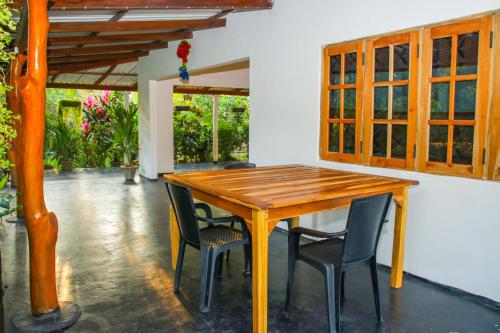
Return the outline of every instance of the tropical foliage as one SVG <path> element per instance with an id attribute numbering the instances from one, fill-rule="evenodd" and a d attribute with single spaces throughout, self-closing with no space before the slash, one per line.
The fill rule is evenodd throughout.
<path id="1" fill-rule="evenodd" d="M 111 97 L 107 107 L 112 116 L 111 116 L 114 133 L 113 140 L 115 147 L 123 156 L 123 162 L 124 166 L 132 166 L 138 151 L 138 130 L 137 121 L 138 123 L 137 114 L 138 108 L 137 104 L 133 102 L 129 102 L 127 107 L 121 99 L 119 94 Z"/>

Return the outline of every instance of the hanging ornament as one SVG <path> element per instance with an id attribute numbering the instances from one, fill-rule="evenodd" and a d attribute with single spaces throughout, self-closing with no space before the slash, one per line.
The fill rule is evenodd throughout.
<path id="1" fill-rule="evenodd" d="M 182 40 L 179 44 L 177 50 L 177 57 L 181 59 L 182 60 L 182 64 L 179 68 L 179 76 L 181 80 L 185 81 L 189 80 L 189 73 L 187 69 L 188 58 L 190 51 L 191 45 L 186 41 L 188 40 Z"/>

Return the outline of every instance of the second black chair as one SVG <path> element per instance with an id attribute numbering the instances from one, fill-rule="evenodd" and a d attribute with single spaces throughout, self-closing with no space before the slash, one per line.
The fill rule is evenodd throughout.
<path id="1" fill-rule="evenodd" d="M 288 309 L 293 288 L 293 279 L 296 260 L 301 260 L 311 265 L 322 272 L 325 278 L 329 332 L 340 332 L 340 296 L 344 294 L 344 279 L 345 271 L 353 266 L 368 263 L 370 267 L 377 319 L 381 321 L 378 281 L 376 263 L 376 253 L 381 231 L 392 197 L 392 193 L 387 193 L 370 197 L 353 200 L 350 209 L 346 229 L 340 232 L 328 233 L 299 227 L 292 229 L 289 235 L 288 280 L 286 300 L 286 308 Z M 326 239 L 298 246 L 301 234 Z M 344 239 L 338 238 L 344 236 Z"/>
<path id="2" fill-rule="evenodd" d="M 213 283 L 215 275 L 217 259 L 226 251 L 232 248 L 243 246 L 245 257 L 245 266 L 249 269 L 251 258 L 251 243 L 249 233 L 243 220 L 238 220 L 241 225 L 241 231 L 223 224 L 233 221 L 235 217 L 224 218 L 216 218 L 202 217 L 196 214 L 196 209 L 190 189 L 170 183 L 166 183 L 168 194 L 175 213 L 180 233 L 179 251 L 176 268 L 174 284 L 174 293 L 178 293 L 186 245 L 189 245 L 201 252 L 201 274 L 199 307 L 201 312 L 208 312 L 210 307 Z M 208 223 L 207 227 L 201 228 L 199 224 L 202 221 Z M 197 205 L 202 209 L 203 205 Z"/>

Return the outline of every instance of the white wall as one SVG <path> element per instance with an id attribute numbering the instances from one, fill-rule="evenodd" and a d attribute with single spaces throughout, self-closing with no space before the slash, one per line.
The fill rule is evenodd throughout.
<path id="1" fill-rule="evenodd" d="M 299 163 L 380 174 L 419 180 L 421 184 L 411 190 L 407 232 L 405 270 L 428 279 L 500 301 L 500 267 L 497 256 L 500 252 L 500 184 L 492 182 L 320 161 L 318 151 L 320 114 L 321 50 L 324 45 L 461 17 L 496 9 L 500 6 L 497 0 L 426 0 L 412 1 L 390 0 L 385 1 L 357 0 L 347 1 L 315 0 L 313 4 L 299 0 L 276 0 L 274 8 L 268 11 L 229 15 L 227 28 L 196 32 L 193 40 L 189 65 L 192 70 L 250 57 L 251 116 L 250 121 L 250 159 L 259 165 Z M 149 98 L 150 81 L 175 73 L 179 64 L 174 48 L 157 51 L 140 61 L 139 72 L 140 98 Z M 390 264 L 392 237 L 392 224 L 385 228 L 379 251 L 379 262 Z M 305 218 L 308 224 L 323 225 L 324 215 Z M 339 220 L 345 212 L 325 215 Z M 337 229 L 343 227 L 337 223 L 329 226 Z M 141 114 L 147 113 L 146 105 Z"/>
<path id="2" fill-rule="evenodd" d="M 140 133 L 139 137 L 140 147 L 139 155 L 140 163 L 140 174 L 150 179 L 156 179 L 159 173 L 168 173 L 174 171 L 173 125 L 173 110 L 174 108 L 172 94 L 175 86 L 184 84 L 177 78 L 165 80 L 150 80 L 146 77 L 140 74 L 139 81 L 140 81 L 139 90 L 140 99 L 139 106 L 139 129 Z M 249 89 L 249 69 L 240 69 L 231 71 L 193 76 L 190 78 L 189 85 L 194 86 L 207 86 L 221 88 L 236 88 Z M 143 67 L 140 65 L 140 72 Z"/>

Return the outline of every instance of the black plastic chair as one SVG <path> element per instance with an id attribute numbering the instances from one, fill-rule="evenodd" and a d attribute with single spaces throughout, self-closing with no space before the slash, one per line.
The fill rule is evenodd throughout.
<path id="1" fill-rule="evenodd" d="M 208 312 L 210 307 L 212 292 L 213 282 L 217 265 L 217 261 L 225 251 L 235 247 L 244 246 L 245 262 L 245 268 L 249 270 L 251 259 L 251 243 L 249 233 L 243 220 L 239 219 L 238 221 L 241 225 L 241 231 L 223 224 L 234 221 L 234 217 L 226 217 L 218 218 L 202 217 L 196 214 L 196 207 L 193 201 L 190 189 L 167 182 L 166 184 L 169 197 L 175 213 L 180 233 L 179 253 L 176 268 L 174 284 L 174 293 L 178 293 L 186 245 L 189 245 L 201 251 L 201 272 L 200 295 L 199 307 L 201 312 Z M 200 221 L 206 222 L 209 226 L 202 228 L 200 227 Z M 198 205 L 199 208 L 203 209 L 204 205 Z"/>
<path id="2" fill-rule="evenodd" d="M 308 229 L 300 227 L 291 229 L 289 236 L 288 280 L 286 300 L 286 310 L 289 306 L 293 285 L 294 268 L 296 260 L 302 260 L 321 271 L 325 277 L 326 287 L 329 332 L 340 332 L 340 297 L 344 298 L 344 285 L 345 271 L 353 266 L 368 263 L 370 267 L 377 319 L 380 323 L 382 320 L 380 310 L 379 290 L 376 263 L 376 252 L 382 227 L 386 217 L 393 193 L 388 193 L 379 195 L 352 200 L 347 222 L 346 229 L 340 232 L 330 233 Z M 300 235 L 307 235 L 319 238 L 325 238 L 324 240 L 316 241 L 299 246 Z M 344 235 L 344 239 L 338 238 Z"/>

